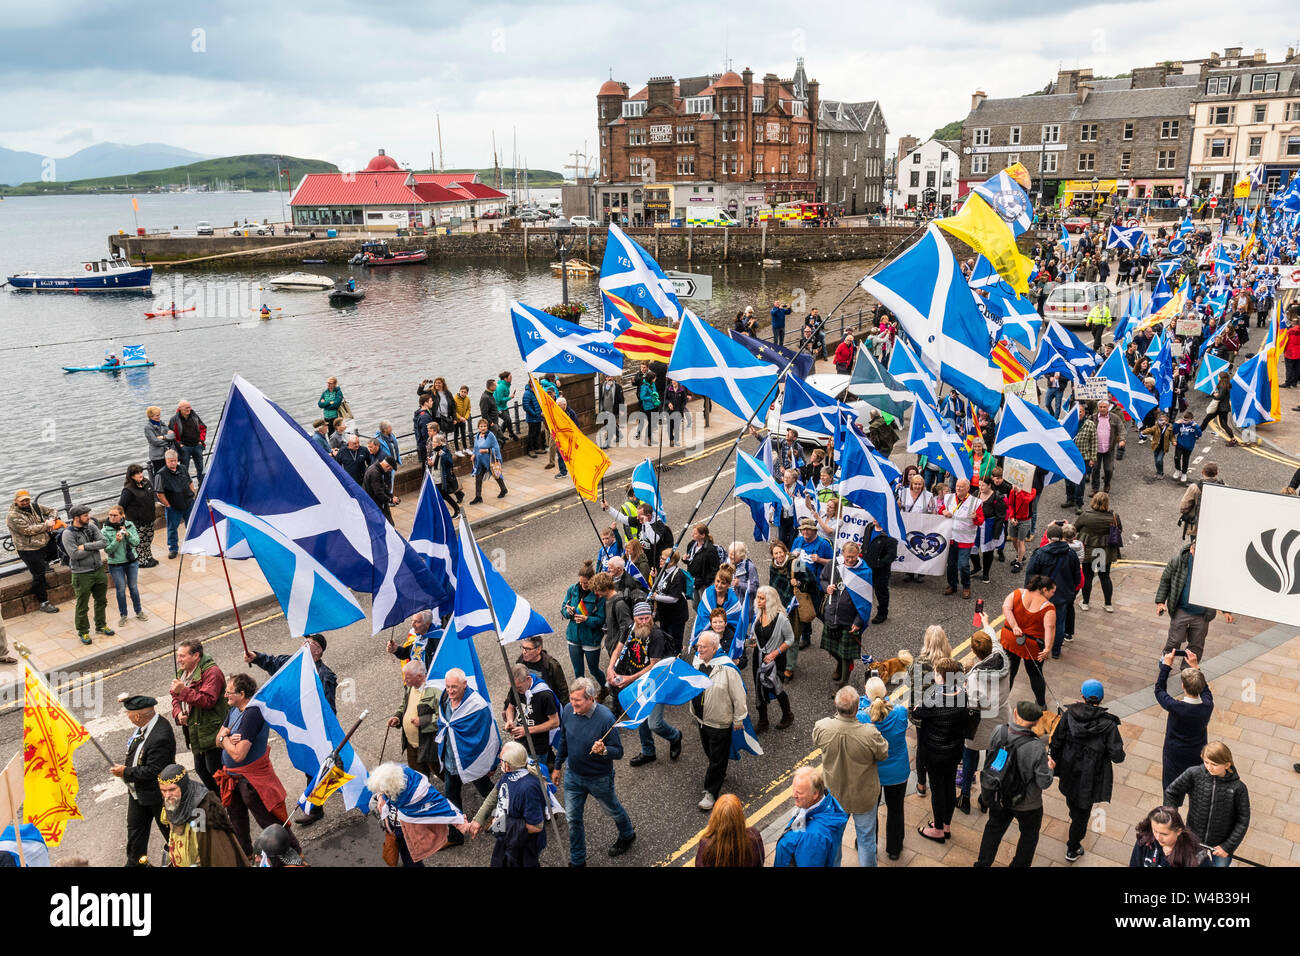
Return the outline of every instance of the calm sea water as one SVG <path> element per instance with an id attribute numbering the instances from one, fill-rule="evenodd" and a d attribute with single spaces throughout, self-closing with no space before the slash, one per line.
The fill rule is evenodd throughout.
<path id="1" fill-rule="evenodd" d="M 392 419 L 399 433 L 409 431 L 418 380 L 443 375 L 453 388 L 467 383 L 476 406 L 485 379 L 503 369 L 522 370 L 507 309 L 512 298 L 540 308 L 561 301 L 560 282 L 545 262 L 511 263 L 460 261 L 369 272 L 342 266 L 302 265 L 296 268 L 340 280 L 353 275 L 368 297 L 356 307 L 333 309 L 323 293 L 273 291 L 263 285 L 271 275 L 294 268 L 154 273 L 154 296 L 105 296 L 0 292 L 0 389 L 5 413 L 0 415 L 0 487 L 6 501 L 14 488 L 46 489 L 66 479 L 100 476 L 147 456 L 142 431 L 145 407 L 157 403 L 168 415 L 181 397 L 190 400 L 210 427 L 215 427 L 233 375 L 242 375 L 304 424 L 316 417 L 316 401 L 329 375 L 337 376 L 361 427 L 372 434 L 380 418 Z M 115 196 L 10 198 L 0 204 L 0 276 L 24 270 L 70 270 L 105 254 L 108 234 L 135 227 L 129 198 Z M 281 199 L 276 193 L 140 196 L 139 224 L 155 232 L 177 226 L 188 231 L 203 218 L 221 227 L 245 218 L 281 220 Z M 718 323 L 746 304 L 764 305 L 814 282 L 814 266 L 794 265 L 768 270 L 752 264 L 692 268 L 714 275 L 714 300 L 695 307 Z M 108 350 L 142 343 L 157 367 L 117 373 L 63 373 L 62 365 L 97 365 Z M 570 282 L 570 298 L 588 305 L 587 325 L 600 322 L 596 282 Z M 144 314 L 173 301 L 196 309 L 177 318 L 147 319 Z M 264 322 L 253 311 L 263 302 L 277 310 Z"/>

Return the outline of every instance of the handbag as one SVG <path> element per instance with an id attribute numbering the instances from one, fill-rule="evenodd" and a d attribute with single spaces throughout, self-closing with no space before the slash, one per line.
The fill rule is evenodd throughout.
<path id="1" fill-rule="evenodd" d="M 1111 525 L 1108 530 L 1107 543 L 1108 547 L 1121 548 L 1123 545 L 1123 532 L 1122 525 L 1117 513 L 1113 514 Z"/>
<path id="2" fill-rule="evenodd" d="M 503 474 L 502 463 L 498 460 L 493 460 L 490 464 L 490 470 L 494 479 L 500 480 Z"/>
<path id="3" fill-rule="evenodd" d="M 382 850 L 382 858 L 389 867 L 394 867 L 398 866 L 400 857 L 396 838 L 394 833 L 386 832 L 384 836 L 384 840 Z"/>

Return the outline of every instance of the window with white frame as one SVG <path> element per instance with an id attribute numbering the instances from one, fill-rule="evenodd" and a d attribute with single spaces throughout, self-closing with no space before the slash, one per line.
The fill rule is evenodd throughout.
<path id="1" fill-rule="evenodd" d="M 1095 153 L 1089 152 L 1083 152 L 1078 154 L 1077 172 L 1092 172 L 1095 168 Z"/>
<path id="2" fill-rule="evenodd" d="M 1225 94 L 1230 91 L 1231 81 L 1231 77 L 1227 76 L 1209 77 L 1206 82 L 1206 91 L 1207 95 L 1214 95 Z"/>
<path id="3" fill-rule="evenodd" d="M 1300 121 L 1300 102 L 1288 102 L 1286 105 L 1286 111 L 1285 116 L 1287 122 Z"/>
<path id="4" fill-rule="evenodd" d="M 700 114 L 713 111 L 713 97 L 709 96 L 703 96 L 701 97 L 687 97 L 685 101 L 685 112 L 689 114 Z"/>
<path id="5" fill-rule="evenodd" d="M 602 129 L 600 132 L 600 144 L 602 147 L 608 145 L 608 130 Z"/>
<path id="6" fill-rule="evenodd" d="M 1277 90 L 1279 75 L 1278 73 L 1269 73 L 1265 74 L 1253 74 L 1251 77 L 1251 92 L 1272 92 Z"/>
<path id="7" fill-rule="evenodd" d="M 789 127 L 783 124 L 781 127 L 780 136 L 780 142 L 785 143 L 789 143 Z"/>
<path id="8" fill-rule="evenodd" d="M 677 156 L 677 175 L 693 175 L 695 172 L 695 163 L 693 155 L 687 154 Z"/>
<path id="9" fill-rule="evenodd" d="M 1267 104 L 1255 104 L 1253 108 L 1253 122 L 1258 123 L 1262 123 L 1266 121 L 1267 108 Z"/>
<path id="10" fill-rule="evenodd" d="M 817 161 L 817 169 L 816 176 L 821 179 L 822 176 L 823 160 L 819 157 Z"/>
<path id="11" fill-rule="evenodd" d="M 628 118 L 635 118 L 643 115 L 647 105 L 647 101 L 643 100 L 628 100 L 623 103 L 622 108 L 622 116 Z"/>
<path id="12" fill-rule="evenodd" d="M 1041 172 L 1049 173 L 1054 173 L 1058 171 L 1058 166 L 1059 154 L 1056 152 L 1046 152 L 1040 153 L 1040 163 L 1039 167 Z"/>
<path id="13" fill-rule="evenodd" d="M 1098 124 L 1094 123 L 1085 123 L 1080 125 L 1080 142 L 1096 142 L 1098 133 Z"/>
<path id="14" fill-rule="evenodd" d="M 1209 109 L 1209 121 L 1211 125 L 1225 125 L 1235 122 L 1235 106 L 1216 106 Z"/>
<path id="15" fill-rule="evenodd" d="M 801 127 L 799 131 L 798 142 L 805 145 L 809 143 L 810 135 L 807 127 Z"/>
<path id="16" fill-rule="evenodd" d="M 1300 135 L 1290 135 L 1286 137 L 1285 148 L 1285 154 L 1288 156 L 1300 156 Z"/>
<path id="17" fill-rule="evenodd" d="M 1157 161 L 1156 168 L 1159 170 L 1171 170 L 1175 169 L 1176 157 L 1176 150 L 1159 150 L 1157 154 Z"/>
<path id="18" fill-rule="evenodd" d="M 988 173 L 989 167 L 989 157 L 986 155 L 979 155 L 971 157 L 971 172 L 974 174 L 984 174 Z"/>
<path id="19" fill-rule="evenodd" d="M 756 173 L 761 173 L 765 170 L 764 157 L 764 153 L 756 153 L 754 159 L 754 168 Z"/>
<path id="20" fill-rule="evenodd" d="M 808 170 L 808 157 L 805 155 L 800 155 L 798 159 L 797 170 L 798 173 L 807 175 Z"/>
<path id="21" fill-rule="evenodd" d="M 1008 145 L 1020 145 L 1021 141 L 1021 126 L 1010 126 L 1008 134 Z"/>
<path id="22" fill-rule="evenodd" d="M 647 141 L 646 138 L 646 132 L 644 128 L 630 127 L 628 131 L 627 145 L 632 146 L 645 145 Z"/>
<path id="23" fill-rule="evenodd" d="M 985 146 L 989 145 L 990 139 L 990 128 L 977 128 L 973 130 L 973 137 L 972 141 L 974 146 Z"/>
<path id="24" fill-rule="evenodd" d="M 1126 173 L 1130 171 L 1131 167 L 1131 152 L 1126 151 L 1120 153 L 1118 168 L 1121 173 Z"/>
<path id="25" fill-rule="evenodd" d="M 1160 139 L 1168 140 L 1169 139 L 1177 139 L 1179 135 L 1180 125 L 1180 120 L 1166 120 L 1161 122 L 1160 135 Z"/>
<path id="26" fill-rule="evenodd" d="M 1213 158 L 1225 158 L 1230 156 L 1232 140 L 1231 137 L 1213 137 L 1208 140 L 1208 155 Z"/>
<path id="27" fill-rule="evenodd" d="M 685 144 L 694 143 L 696 139 L 695 125 L 691 124 L 676 127 L 676 142 L 680 144 Z"/>
<path id="28" fill-rule="evenodd" d="M 847 176 L 848 174 L 847 170 L 848 164 L 847 158 L 842 161 L 842 169 L 841 176 Z"/>
<path id="29" fill-rule="evenodd" d="M 787 174 L 789 170 L 788 154 L 782 153 L 780 157 L 780 172 L 783 174 Z"/>
<path id="30" fill-rule="evenodd" d="M 1043 144 L 1054 144 L 1060 141 L 1060 124 L 1045 124 L 1041 126 L 1041 135 L 1040 142 Z"/>
<path id="31" fill-rule="evenodd" d="M 1008 166 L 1021 162 L 1021 154 L 1017 153 L 1008 154 L 1007 162 Z"/>
<path id="32" fill-rule="evenodd" d="M 754 96 L 752 99 L 752 112 L 762 112 L 764 108 L 763 103 L 763 96 Z"/>
<path id="33" fill-rule="evenodd" d="M 1122 139 L 1126 141 L 1130 141 L 1134 139 L 1135 131 L 1135 123 L 1130 121 L 1124 123 Z"/>
<path id="34" fill-rule="evenodd" d="M 858 160 L 858 146 L 855 144 L 853 148 L 853 154 L 852 161 L 856 163 Z"/>
<path id="35" fill-rule="evenodd" d="M 802 101 L 795 100 L 792 104 L 792 116 L 799 117 L 804 115 L 804 105 Z"/>
<path id="36" fill-rule="evenodd" d="M 1262 136 L 1250 136 L 1248 142 L 1248 157 L 1259 157 L 1262 153 Z"/>

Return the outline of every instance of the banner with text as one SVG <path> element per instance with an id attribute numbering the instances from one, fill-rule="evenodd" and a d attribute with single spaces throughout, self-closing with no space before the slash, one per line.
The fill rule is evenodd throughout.
<path id="1" fill-rule="evenodd" d="M 903 512 L 902 517 L 905 530 L 904 539 L 899 542 L 898 557 L 893 566 L 893 571 L 931 575 L 943 575 L 946 570 L 946 555 L 952 527 L 952 519 L 934 515 Z M 862 545 L 866 537 L 866 530 L 871 520 L 866 511 L 856 507 L 846 507 L 843 512 L 835 541 L 837 549 L 850 541 Z"/>

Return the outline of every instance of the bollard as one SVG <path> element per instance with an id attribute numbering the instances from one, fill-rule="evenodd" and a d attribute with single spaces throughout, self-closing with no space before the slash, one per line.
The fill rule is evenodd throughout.
<path id="1" fill-rule="evenodd" d="M 71 497 L 69 483 L 65 480 L 60 481 L 60 488 L 65 504 L 65 511 L 71 509 L 73 503 Z"/>

